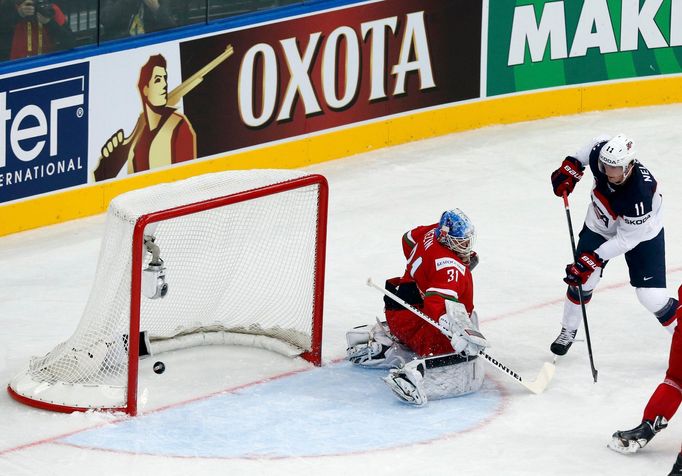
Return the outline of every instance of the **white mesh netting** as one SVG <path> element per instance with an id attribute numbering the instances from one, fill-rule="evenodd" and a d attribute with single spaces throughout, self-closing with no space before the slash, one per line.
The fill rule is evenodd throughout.
<path id="1" fill-rule="evenodd" d="M 287 354 L 299 354 L 311 350 L 318 214 L 319 184 L 314 184 L 225 206 L 176 217 L 146 226 L 145 234 L 153 233 L 166 269 L 167 295 L 161 299 L 141 298 L 139 331 L 147 331 L 152 341 L 152 349 L 174 348 L 201 343 L 217 343 L 215 338 L 180 340 L 188 343 L 167 347 L 160 345 L 178 336 L 227 332 L 259 337 L 259 342 L 272 340 L 278 344 L 270 348 Z M 114 408 L 124 406 L 128 372 L 128 337 L 130 326 L 132 244 L 135 222 L 143 215 L 260 188 L 305 176 L 300 172 L 280 170 L 253 170 L 216 173 L 133 191 L 117 197 L 110 203 L 94 284 L 80 323 L 73 336 L 43 357 L 32 359 L 27 370 L 9 383 L 13 390 L 24 397 L 72 407 L 97 407 Z M 142 268 L 146 268 L 152 255 L 141 249 L 145 256 Z"/>

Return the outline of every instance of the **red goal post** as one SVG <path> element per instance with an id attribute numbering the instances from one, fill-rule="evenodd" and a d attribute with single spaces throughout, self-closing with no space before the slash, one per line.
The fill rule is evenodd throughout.
<path id="1" fill-rule="evenodd" d="M 324 176 L 285 170 L 253 170 L 216 173 L 129 192 L 114 199 L 110 205 L 93 288 L 75 334 L 42 357 L 35 357 L 7 386 L 11 396 L 22 403 L 49 410 L 68 412 L 94 409 L 121 411 L 134 415 L 138 412 L 137 391 L 141 331 L 146 333 L 153 354 L 199 345 L 232 344 L 261 347 L 290 356 L 299 356 L 315 365 L 321 365 L 321 350 L 328 198 L 328 185 Z"/>

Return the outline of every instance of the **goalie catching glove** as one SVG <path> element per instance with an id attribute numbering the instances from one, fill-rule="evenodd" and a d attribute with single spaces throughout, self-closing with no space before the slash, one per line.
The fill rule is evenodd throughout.
<path id="1" fill-rule="evenodd" d="M 454 350 L 465 355 L 477 355 L 484 349 L 489 346 L 485 337 L 478 331 L 477 327 L 472 321 L 464 305 L 458 302 L 445 300 L 446 314 L 442 315 L 439 320 L 439 324 L 443 331 L 450 339 Z"/>

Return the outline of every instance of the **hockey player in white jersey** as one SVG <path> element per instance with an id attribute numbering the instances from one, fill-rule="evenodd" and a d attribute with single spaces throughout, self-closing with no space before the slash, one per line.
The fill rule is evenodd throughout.
<path id="1" fill-rule="evenodd" d="M 550 175 L 555 195 L 570 194 L 582 176 L 585 168 L 589 166 L 594 178 L 591 200 L 576 250 L 577 262 L 567 265 L 564 281 L 568 284 L 560 333 L 550 347 L 555 355 L 565 355 L 576 336 L 582 317 L 578 285 L 582 285 L 582 298 L 585 305 L 589 302 L 605 267 L 609 260 L 624 253 L 628 268 L 630 281 L 641 304 L 655 316 L 662 325 L 672 331 L 676 322 L 674 318 L 678 302 L 666 293 L 665 245 L 662 215 L 662 197 L 654 176 L 637 158 L 634 142 L 622 133 L 612 138 L 605 136 L 598 137 L 564 160 L 561 166 Z"/>

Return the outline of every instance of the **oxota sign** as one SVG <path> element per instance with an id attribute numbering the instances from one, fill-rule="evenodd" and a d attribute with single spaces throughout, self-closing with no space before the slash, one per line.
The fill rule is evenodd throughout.
<path id="1" fill-rule="evenodd" d="M 614 79 L 674 73 L 682 71 L 682 0 L 585 0 L 534 2 L 510 1 L 490 2 L 489 19 L 488 94 L 493 95 L 525 90 Z"/>
<path id="2" fill-rule="evenodd" d="M 183 101 L 184 111 L 196 132 L 198 157 L 208 156 L 304 135 L 420 109 L 474 99 L 480 97 L 480 81 L 482 6 L 481 0 L 444 1 L 440 0 L 393 0 L 389 2 L 369 2 L 274 22 L 180 43 L 180 56 L 184 80 L 210 63 L 231 44 L 235 53 L 211 73 Z"/>

